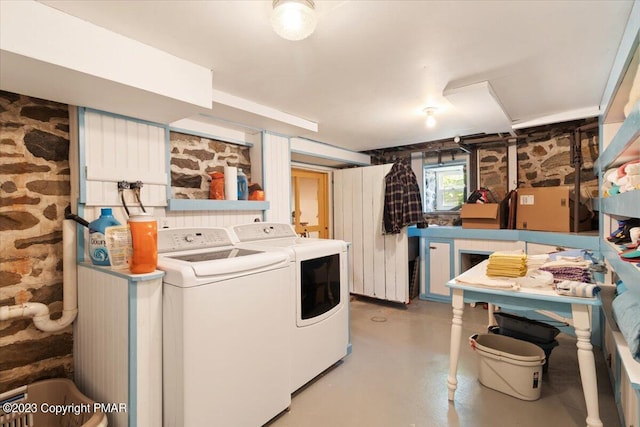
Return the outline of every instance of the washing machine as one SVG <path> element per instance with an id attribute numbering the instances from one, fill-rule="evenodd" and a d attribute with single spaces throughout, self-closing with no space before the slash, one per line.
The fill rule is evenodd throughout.
<path id="1" fill-rule="evenodd" d="M 159 230 L 158 235 L 158 268 L 166 273 L 163 282 L 163 423 L 165 427 L 202 426 L 261 426 L 290 406 L 291 344 L 288 315 L 290 302 L 288 284 L 290 277 L 290 260 L 287 252 L 244 249 L 233 246 L 230 234 L 226 228 L 177 228 Z"/>
<path id="2" fill-rule="evenodd" d="M 255 250 L 268 250 L 278 253 L 285 249 L 290 255 L 290 300 L 289 321 L 292 340 L 292 349 L 291 392 L 295 391 L 343 358 L 347 353 L 349 334 L 348 301 L 349 294 L 347 248 L 346 242 L 339 240 L 307 238 L 299 237 L 290 224 L 276 223 L 249 223 L 230 227 L 237 247 Z"/>

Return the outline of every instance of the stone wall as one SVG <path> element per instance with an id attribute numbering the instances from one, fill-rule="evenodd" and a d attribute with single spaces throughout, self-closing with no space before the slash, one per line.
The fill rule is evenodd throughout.
<path id="1" fill-rule="evenodd" d="M 524 144 L 519 144 L 517 148 L 518 168 L 518 181 L 520 187 L 548 187 L 569 185 L 573 186 L 575 182 L 575 172 L 574 167 L 570 166 L 571 134 L 565 134 L 548 139 L 537 141 L 530 141 Z M 594 162 L 598 155 L 598 141 L 597 136 L 587 137 L 582 138 L 582 153 L 583 163 L 580 174 L 581 184 L 582 189 L 594 189 L 597 196 L 597 177 L 594 173 Z"/>
<path id="2" fill-rule="evenodd" d="M 209 199 L 210 174 L 214 172 L 223 172 L 224 166 L 234 166 L 242 169 L 249 182 L 251 182 L 250 147 L 212 139 L 171 131 L 170 137 L 172 198 L 178 199 Z"/>
<path id="3" fill-rule="evenodd" d="M 493 147 L 483 148 L 478 149 L 478 154 L 479 172 L 478 183 L 479 187 L 487 188 L 492 192 L 498 201 L 502 200 L 508 192 L 508 155 L 506 146 L 497 146 Z M 470 189 L 469 193 L 474 190 Z"/>
<path id="4" fill-rule="evenodd" d="M 54 317 L 59 317 L 62 307 L 62 221 L 70 202 L 69 139 L 69 111 L 66 105 L 0 91 L 0 307 L 29 301 L 47 304 Z M 73 376 L 72 350 L 73 344 L 72 327 L 56 333 L 46 333 L 36 329 L 30 319 L 17 319 L 0 323 L 0 392 L 44 378 Z"/>

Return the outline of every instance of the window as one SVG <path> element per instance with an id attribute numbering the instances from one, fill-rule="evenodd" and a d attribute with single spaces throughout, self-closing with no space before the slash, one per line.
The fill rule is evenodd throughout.
<path id="1" fill-rule="evenodd" d="M 424 165 L 424 194 L 425 212 L 458 211 L 466 198 L 466 162 L 453 162 L 442 165 Z"/>

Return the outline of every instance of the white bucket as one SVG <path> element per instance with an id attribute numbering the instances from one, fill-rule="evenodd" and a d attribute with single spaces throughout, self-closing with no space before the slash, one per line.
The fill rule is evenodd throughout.
<path id="1" fill-rule="evenodd" d="M 545 362 L 545 353 L 541 348 L 534 344 L 521 340 L 501 335 L 491 334 L 477 334 L 469 338 L 471 346 L 479 355 L 479 380 L 484 386 L 523 400 L 536 400 L 540 397 L 542 382 L 543 366 Z"/>

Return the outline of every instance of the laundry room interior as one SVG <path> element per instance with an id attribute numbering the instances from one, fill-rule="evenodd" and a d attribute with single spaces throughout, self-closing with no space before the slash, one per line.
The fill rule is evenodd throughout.
<path id="1" fill-rule="evenodd" d="M 505 1 L 360 1 L 353 0 L 139 1 L 0 0 L 0 427 L 65 425 L 133 427 L 232 426 L 242 427 L 539 426 L 639 427 L 640 419 L 640 0 Z"/>

